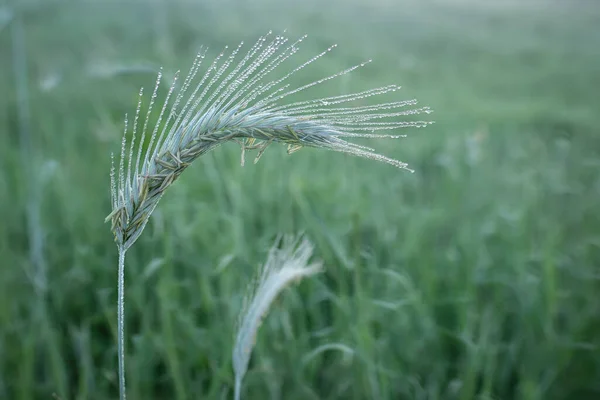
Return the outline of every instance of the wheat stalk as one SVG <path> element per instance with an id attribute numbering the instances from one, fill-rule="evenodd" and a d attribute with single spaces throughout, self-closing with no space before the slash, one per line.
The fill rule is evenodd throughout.
<path id="1" fill-rule="evenodd" d="M 258 40 L 243 57 L 239 56 L 243 43 L 226 55 L 227 48 L 199 75 L 207 51 L 201 49 L 181 85 L 177 73 L 158 115 L 154 107 L 162 76 L 160 71 L 142 123 L 141 115 L 143 94 L 141 90 L 129 140 L 127 115 L 117 172 L 114 163 L 111 169 L 111 189 L 112 211 L 105 220 L 112 222 L 112 229 L 119 253 L 118 286 L 118 326 L 119 382 L 121 399 L 125 399 L 124 348 L 124 271 L 125 253 L 141 235 L 153 211 L 166 190 L 194 160 L 203 154 L 229 141 L 236 141 L 242 148 L 241 162 L 243 166 L 247 150 L 258 150 L 255 162 L 259 160 L 267 147 L 274 142 L 285 144 L 290 154 L 304 147 L 318 147 L 380 161 L 408 170 L 407 164 L 379 154 L 372 149 L 346 141 L 347 137 L 378 138 L 399 138 L 405 135 L 378 133 L 408 127 L 423 127 L 431 123 L 427 121 L 397 121 L 393 118 L 432 112 L 428 107 L 408 108 L 417 104 L 416 100 L 397 101 L 364 106 L 348 106 L 349 103 L 393 92 L 399 89 L 395 84 L 356 93 L 288 103 L 288 97 L 346 74 L 366 65 L 370 60 L 310 83 L 294 88 L 288 82 L 290 78 L 331 51 L 335 45 L 304 62 L 279 79 L 269 79 L 269 75 L 297 52 L 306 35 L 288 46 L 288 39 L 282 36 L 272 37 L 270 32 Z M 148 127 L 154 117 L 157 122 L 150 134 Z"/>

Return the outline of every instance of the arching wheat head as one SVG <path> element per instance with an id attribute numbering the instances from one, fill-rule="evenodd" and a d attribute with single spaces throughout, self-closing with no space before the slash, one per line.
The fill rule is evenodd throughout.
<path id="1" fill-rule="evenodd" d="M 160 71 L 146 110 L 145 117 L 141 117 L 143 90 L 141 91 L 129 139 L 128 134 L 128 121 L 126 117 L 118 170 L 111 168 L 111 189 L 112 211 L 106 220 L 110 221 L 119 252 L 118 316 L 119 376 L 120 398 L 125 400 L 124 351 L 124 269 L 125 253 L 141 235 L 152 213 L 165 191 L 193 161 L 203 154 L 228 141 L 238 142 L 242 149 L 242 166 L 244 162 L 246 150 L 257 150 L 256 163 L 270 143 L 283 143 L 290 154 L 304 147 L 323 148 L 384 162 L 399 168 L 408 169 L 405 163 L 377 154 L 373 149 L 349 142 L 344 138 L 397 138 L 403 135 L 385 133 L 401 128 L 426 126 L 430 121 L 399 121 L 395 118 L 431 112 L 428 107 L 409 108 L 417 104 L 415 99 L 356 106 L 353 102 L 396 91 L 400 87 L 391 85 L 355 93 L 295 102 L 287 101 L 291 96 L 351 72 L 367 64 L 370 60 L 310 83 L 296 87 L 291 87 L 290 78 L 331 51 L 333 46 L 304 62 L 279 78 L 273 78 L 271 73 L 296 54 L 305 36 L 290 45 L 284 36 L 272 37 L 270 33 L 262 37 L 241 57 L 243 43 L 226 55 L 227 48 L 204 69 L 205 49 L 198 54 L 183 82 L 179 85 L 177 73 L 161 109 L 153 109 L 162 77 Z"/>
<path id="2" fill-rule="evenodd" d="M 112 212 L 109 216 L 117 244 L 126 250 L 137 240 L 163 193 L 197 157 L 228 141 L 236 141 L 241 145 L 243 165 L 246 150 L 258 149 L 255 163 L 271 143 L 277 142 L 287 145 L 288 153 L 292 153 L 304 147 L 318 147 L 385 162 L 400 168 L 408 169 L 406 164 L 376 153 L 372 149 L 346 141 L 347 137 L 380 138 L 398 138 L 404 135 L 377 133 L 408 127 L 422 127 L 432 122 L 424 121 L 398 121 L 393 118 L 431 112 L 428 107 L 406 109 L 416 104 L 417 100 L 406 100 L 363 106 L 344 106 L 348 103 L 396 91 L 399 86 L 391 85 L 356 93 L 289 103 L 285 103 L 288 97 L 353 71 L 369 62 L 359 64 L 335 74 L 295 88 L 290 87 L 288 79 L 332 50 L 333 46 L 298 66 L 280 79 L 268 80 L 269 74 L 298 51 L 298 46 L 305 37 L 288 46 L 288 39 L 279 35 L 271 39 L 266 35 L 258 40 L 236 64 L 236 59 L 242 48 L 242 43 L 226 57 L 223 51 L 198 77 L 206 52 L 201 50 L 173 100 L 177 77 L 169 90 L 145 151 L 146 138 L 161 77 L 160 72 L 148 106 L 141 132 L 141 139 L 137 141 L 142 101 L 142 91 L 133 123 L 132 133 L 127 153 L 127 117 L 117 177 L 112 170 Z"/>

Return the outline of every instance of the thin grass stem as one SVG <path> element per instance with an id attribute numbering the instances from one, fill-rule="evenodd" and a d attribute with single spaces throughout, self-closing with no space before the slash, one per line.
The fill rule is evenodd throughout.
<path id="1" fill-rule="evenodd" d="M 119 396 L 120 400 L 126 400 L 125 368 L 125 327 L 124 320 L 125 316 L 124 301 L 125 290 L 124 287 L 124 276 L 126 248 L 120 246 L 118 250 L 119 255 L 118 276 L 118 324 L 117 328 L 118 352 L 119 391 Z"/>

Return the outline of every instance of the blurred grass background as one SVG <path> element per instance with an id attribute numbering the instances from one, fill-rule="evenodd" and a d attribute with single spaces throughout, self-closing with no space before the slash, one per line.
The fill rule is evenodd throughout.
<path id="1" fill-rule="evenodd" d="M 3 2 L 0 9 L 0 399 L 107 399 L 116 398 L 116 251 L 108 225 L 110 152 L 118 151 L 124 113 L 133 113 L 139 86 L 152 87 L 159 65 L 171 76 L 178 69 L 186 70 L 201 44 L 215 54 L 226 44 L 250 43 L 270 29 L 296 37 L 308 32 L 298 63 L 337 42 L 340 47 L 299 76 L 297 83 L 308 82 L 372 57 L 375 63 L 311 92 L 314 97 L 347 93 L 392 83 L 404 85 L 399 98 L 416 98 L 435 109 L 433 127 L 409 131 L 409 139 L 375 142 L 378 151 L 407 162 L 417 173 L 409 174 L 385 165 L 316 150 L 304 150 L 288 157 L 282 148 L 270 148 L 259 164 L 239 167 L 239 148 L 232 144 L 201 158 L 166 195 L 144 235 L 129 254 L 127 269 L 127 358 L 129 399 L 226 399 L 232 396 L 231 350 L 235 323 L 247 285 L 277 233 L 307 232 L 327 272 L 285 292 L 261 329 L 243 394 L 252 399 L 600 399 L 600 134 L 600 5 L 595 1 L 543 2 L 340 0 L 316 1 L 21 1 Z"/>

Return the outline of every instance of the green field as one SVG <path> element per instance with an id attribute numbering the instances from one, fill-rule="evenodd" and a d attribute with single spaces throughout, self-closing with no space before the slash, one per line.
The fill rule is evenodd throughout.
<path id="1" fill-rule="evenodd" d="M 304 149 L 288 157 L 283 146 L 271 146 L 258 164 L 239 167 L 240 149 L 234 142 L 200 158 L 166 194 L 143 235 L 128 254 L 126 277 L 128 399 L 232 399 L 233 379 L 231 355 L 237 317 L 248 284 L 278 233 L 305 232 L 315 245 L 315 258 L 324 261 L 325 272 L 285 291 L 264 321 L 244 384 L 243 399 L 414 399 L 591 400 L 600 398 L 600 5 L 593 1 L 500 2 L 467 0 L 407 1 L 379 0 L 237 1 L 18 1 L 0 2 L 0 312 L 0 399 L 117 399 L 117 253 L 106 217 L 111 208 L 109 186 L 110 152 L 119 152 L 124 113 L 134 113 L 139 86 L 152 87 L 160 65 L 170 78 L 178 68 L 185 72 L 202 44 L 213 57 L 226 45 L 249 44 L 271 29 L 294 38 L 309 33 L 296 59 L 297 65 L 336 42 L 339 48 L 298 75 L 294 83 L 301 85 L 371 58 L 374 63 L 306 93 L 312 98 L 348 93 L 394 83 L 404 86 L 391 100 L 415 98 L 434 109 L 430 128 L 405 130 L 406 139 L 369 141 L 380 153 L 408 162 L 414 174 L 383 164 L 320 150 Z"/>

